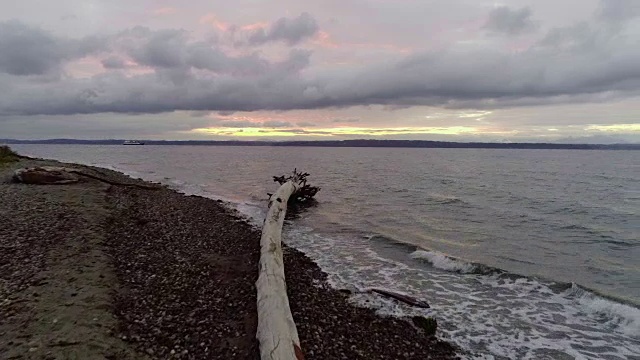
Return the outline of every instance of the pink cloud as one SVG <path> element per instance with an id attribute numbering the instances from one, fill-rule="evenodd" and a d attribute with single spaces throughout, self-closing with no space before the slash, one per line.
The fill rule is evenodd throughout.
<path id="1" fill-rule="evenodd" d="M 319 31 L 314 40 L 313 39 L 313 43 L 321 47 L 328 48 L 336 48 L 341 47 L 331 38 L 330 34 L 324 31 Z"/>
<path id="2" fill-rule="evenodd" d="M 98 74 L 102 73 L 104 69 L 101 62 L 101 59 L 95 56 L 87 56 L 68 63 L 65 67 L 65 70 L 67 74 L 75 78 L 89 78 Z"/>
<path id="3" fill-rule="evenodd" d="M 268 27 L 269 25 L 269 23 L 261 22 L 251 24 L 242 26 L 240 29 L 246 31 L 252 31 L 260 29 L 264 29 Z"/>
<path id="4" fill-rule="evenodd" d="M 199 18 L 199 22 L 200 24 L 207 25 L 211 26 L 221 31 L 225 31 L 226 32 L 231 26 L 231 24 L 225 22 L 218 19 L 216 15 L 212 13 L 209 13 Z"/>
<path id="5" fill-rule="evenodd" d="M 172 7 L 162 7 L 154 10 L 153 9 L 153 14 L 156 15 L 169 15 L 173 14 L 177 12 L 177 9 Z"/>
<path id="6" fill-rule="evenodd" d="M 382 49 L 392 52 L 403 54 L 407 54 L 414 50 L 412 47 L 391 44 L 371 42 L 369 43 L 350 43 L 346 42 L 340 43 L 332 38 L 328 32 L 323 31 L 319 31 L 313 40 L 313 43 L 319 47 L 335 49 L 342 48 L 359 48 Z"/>
<path id="7" fill-rule="evenodd" d="M 258 22 L 250 24 L 239 26 L 239 27 L 229 23 L 221 20 L 213 13 L 210 13 L 203 16 L 199 19 L 199 23 L 205 25 L 211 26 L 220 31 L 225 32 L 233 32 L 237 30 L 249 32 L 262 29 L 266 29 L 270 24 L 267 22 Z"/>

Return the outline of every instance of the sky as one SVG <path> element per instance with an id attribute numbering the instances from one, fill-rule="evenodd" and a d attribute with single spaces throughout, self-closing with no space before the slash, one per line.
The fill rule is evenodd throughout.
<path id="1" fill-rule="evenodd" d="M 621 142 L 640 143 L 640 0 L 354 0 L 260 1 L 84 0 L 0 0 L 0 138 L 38 139 L 53 138 L 104 139 L 332 140 L 362 138 L 446 140 L 450 141 Z"/>

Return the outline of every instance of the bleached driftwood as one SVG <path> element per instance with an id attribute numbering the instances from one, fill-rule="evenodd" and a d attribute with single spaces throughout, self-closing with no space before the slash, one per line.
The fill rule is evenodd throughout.
<path id="1" fill-rule="evenodd" d="M 45 166 L 28 168 L 21 168 L 14 171 L 13 180 L 16 182 L 28 184 L 53 185 L 69 184 L 79 182 L 79 176 L 91 178 L 111 185 L 122 186 L 128 186 L 151 190 L 156 190 L 162 188 L 158 186 L 151 186 L 134 183 L 123 183 L 114 181 L 98 176 L 90 174 L 75 168 L 67 167 Z"/>
<path id="2" fill-rule="evenodd" d="M 79 180 L 78 176 L 74 174 L 71 168 L 47 166 L 41 166 L 43 167 L 25 168 L 17 169 L 14 173 L 13 177 L 14 181 L 29 184 L 68 184 L 78 182 Z"/>
<path id="3" fill-rule="evenodd" d="M 294 174 L 294 177 L 280 186 L 276 193 L 270 196 L 269 207 L 263 227 L 261 239 L 261 254 L 259 268 L 259 277 L 256 283 L 257 295 L 258 326 L 256 336 L 260 345 L 261 360 L 302 360 L 303 356 L 297 331 L 291 312 L 287 295 L 281 242 L 282 228 L 289 198 L 300 186 L 297 178 Z"/>

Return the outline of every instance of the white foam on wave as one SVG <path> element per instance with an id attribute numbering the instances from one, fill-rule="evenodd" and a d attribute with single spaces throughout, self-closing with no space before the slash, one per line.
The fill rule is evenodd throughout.
<path id="1" fill-rule="evenodd" d="M 410 254 L 411 258 L 424 260 L 430 263 L 434 267 L 443 270 L 461 273 L 472 273 L 477 270 L 475 265 L 465 262 L 435 251 L 417 250 Z"/>
<path id="2" fill-rule="evenodd" d="M 219 200 L 223 202 L 223 205 L 235 210 L 252 225 L 255 227 L 260 227 L 265 217 L 266 213 L 260 203 L 248 201 L 238 201 L 206 190 L 205 186 L 203 185 L 190 184 L 179 181 L 172 181 L 174 186 L 169 185 L 169 187 L 187 195 L 195 195 L 215 200 Z"/>
<path id="3" fill-rule="evenodd" d="M 574 300 L 586 312 L 601 318 L 610 326 L 620 329 L 620 331 L 629 336 L 640 338 L 640 309 L 626 304 L 615 302 L 597 295 L 574 284 L 565 292 L 565 296 Z"/>
<path id="4" fill-rule="evenodd" d="M 374 308 L 377 313 L 392 316 L 434 316 L 438 319 L 440 336 L 458 344 L 463 351 L 460 356 L 465 359 L 551 359 L 556 358 L 599 359 L 603 358 L 622 359 L 640 352 L 640 342 L 638 334 L 638 309 L 608 300 L 587 291 L 556 292 L 546 282 L 534 278 L 506 276 L 498 272 L 491 272 L 486 275 L 476 273 L 483 266 L 466 262 L 435 251 L 419 250 L 411 253 L 411 257 L 426 261 L 439 271 L 389 259 L 373 250 L 367 238 L 342 238 L 338 235 L 325 236 L 308 229 L 297 228 L 294 224 L 284 233 L 287 243 L 306 253 L 328 274 L 332 287 L 355 290 L 350 300 L 358 305 Z M 425 300 L 431 305 L 431 309 L 420 309 L 383 297 L 361 291 L 370 287 L 389 288 Z"/>
<path id="5" fill-rule="evenodd" d="M 258 204 L 246 202 L 236 203 L 235 206 L 236 210 L 246 217 L 250 224 L 256 227 L 262 227 L 262 225 L 266 215 L 266 212 L 264 208 Z"/>

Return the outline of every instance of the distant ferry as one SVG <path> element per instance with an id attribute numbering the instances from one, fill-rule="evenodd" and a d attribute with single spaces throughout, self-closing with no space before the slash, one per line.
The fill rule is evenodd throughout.
<path id="1" fill-rule="evenodd" d="M 144 145 L 144 142 L 141 142 L 137 140 L 125 140 L 123 143 L 123 145 Z"/>

